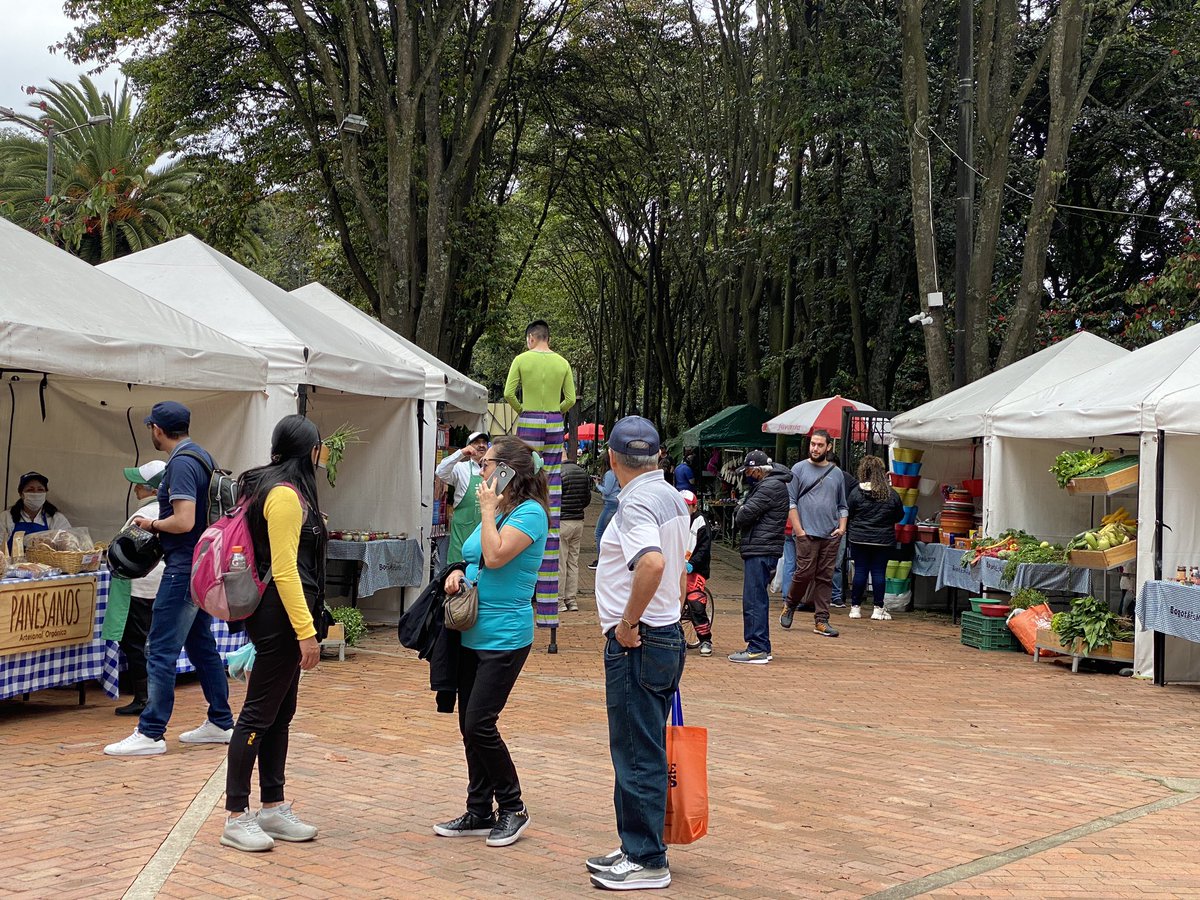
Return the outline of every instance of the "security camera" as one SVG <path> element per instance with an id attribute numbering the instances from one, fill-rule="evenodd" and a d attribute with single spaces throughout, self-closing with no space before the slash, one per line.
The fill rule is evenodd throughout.
<path id="1" fill-rule="evenodd" d="M 925 316 L 925 312 L 919 312 L 908 318 L 909 324 L 917 324 L 923 320 Z"/>

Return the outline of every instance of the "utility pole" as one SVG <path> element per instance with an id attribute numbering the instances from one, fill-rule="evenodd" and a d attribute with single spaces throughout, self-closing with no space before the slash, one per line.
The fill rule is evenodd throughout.
<path id="1" fill-rule="evenodd" d="M 955 269 L 954 387 L 963 387 L 967 382 L 967 351 L 968 299 L 973 238 L 973 203 L 975 184 L 973 161 L 973 98 L 974 76 L 973 31 L 973 0 L 960 0 L 958 30 L 958 102 L 959 112 L 957 142 L 957 180 Z"/>

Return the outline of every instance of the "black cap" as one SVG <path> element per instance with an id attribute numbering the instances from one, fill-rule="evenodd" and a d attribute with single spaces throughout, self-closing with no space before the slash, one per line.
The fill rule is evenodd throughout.
<path id="1" fill-rule="evenodd" d="M 168 434 L 186 433 L 190 426 L 190 411 L 186 406 L 174 401 L 166 401 L 155 404 L 149 416 L 145 417 L 144 424 L 149 425 L 156 425 Z"/>
<path id="2" fill-rule="evenodd" d="M 37 481 L 43 484 L 48 490 L 48 478 L 45 476 L 35 471 L 31 471 L 20 476 L 18 487 L 18 493 L 24 492 L 25 489 L 30 482 Z"/>
<path id="3" fill-rule="evenodd" d="M 768 454 L 761 450 L 752 450 L 746 456 L 742 465 L 737 471 L 742 472 L 750 468 L 767 467 L 772 465 L 772 461 Z"/>

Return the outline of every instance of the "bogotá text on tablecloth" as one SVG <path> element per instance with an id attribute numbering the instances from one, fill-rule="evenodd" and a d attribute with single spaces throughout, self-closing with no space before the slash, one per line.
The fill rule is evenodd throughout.
<path id="1" fill-rule="evenodd" d="M 1200 621 L 1200 613 L 1189 610 L 1184 610 L 1170 605 L 1169 610 L 1171 615 L 1191 621 Z"/>

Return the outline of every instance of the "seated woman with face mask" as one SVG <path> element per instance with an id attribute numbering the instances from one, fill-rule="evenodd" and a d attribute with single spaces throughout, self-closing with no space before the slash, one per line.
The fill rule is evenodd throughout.
<path id="1" fill-rule="evenodd" d="M 2 518 L 6 547 L 11 553 L 13 536 L 17 533 L 24 533 L 28 544 L 28 536 L 40 532 L 70 529 L 71 524 L 48 499 L 48 479 L 40 473 L 28 472 L 20 477 L 18 487 L 19 499 Z"/>

